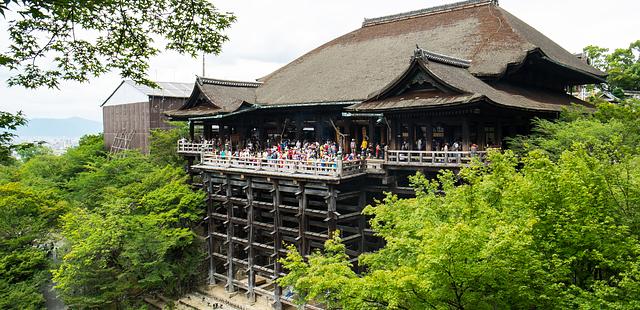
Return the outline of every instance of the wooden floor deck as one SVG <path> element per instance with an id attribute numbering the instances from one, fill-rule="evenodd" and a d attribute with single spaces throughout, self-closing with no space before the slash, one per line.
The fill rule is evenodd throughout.
<path id="1" fill-rule="evenodd" d="M 189 143 L 181 141 L 178 144 L 178 153 L 185 155 L 194 155 L 199 157 L 200 162 L 192 167 L 196 169 L 211 171 L 221 171 L 253 173 L 259 175 L 267 175 L 298 178 L 312 178 L 322 180 L 329 180 L 344 179 L 367 174 L 384 174 L 387 168 L 397 169 L 408 168 L 439 168 L 458 169 L 469 165 L 475 160 L 485 161 L 486 152 L 474 151 L 414 151 L 392 150 L 386 151 L 384 159 L 360 159 L 347 161 L 338 159 L 333 161 L 313 160 L 267 159 L 266 158 L 252 157 L 223 156 L 213 153 L 213 145 L 204 143 Z"/>

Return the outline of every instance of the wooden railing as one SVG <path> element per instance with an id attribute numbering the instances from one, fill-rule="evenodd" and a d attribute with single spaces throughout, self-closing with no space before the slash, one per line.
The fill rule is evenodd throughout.
<path id="1" fill-rule="evenodd" d="M 470 164 L 475 159 L 483 160 L 486 155 L 486 152 L 456 151 L 406 151 L 390 150 L 386 152 L 385 165 L 404 166 L 416 166 L 439 167 L 459 167 Z"/>
<path id="2" fill-rule="evenodd" d="M 178 154 L 200 154 L 203 152 L 212 152 L 213 150 L 213 144 L 211 143 L 196 143 L 185 141 L 180 141 L 179 139 L 177 146 L 177 150 Z"/>
<path id="3" fill-rule="evenodd" d="M 311 160 L 268 159 L 256 157 L 246 157 L 222 156 L 213 152 L 213 145 L 209 143 L 194 143 L 183 141 L 178 141 L 178 154 L 200 155 L 201 166 L 221 169 L 232 168 L 244 170 L 292 174 L 313 175 L 329 177 L 345 177 L 365 173 L 384 173 L 386 166 L 411 167 L 439 167 L 458 168 L 469 164 L 475 159 L 484 160 L 487 152 L 481 151 L 412 151 L 392 150 L 386 151 L 384 159 L 361 159 L 346 161 L 337 159 L 332 161 Z"/>
<path id="4" fill-rule="evenodd" d="M 299 160 L 277 159 L 270 159 L 251 157 L 222 156 L 208 152 L 203 152 L 201 158 L 201 164 L 207 167 L 228 169 L 232 168 L 245 170 L 294 174 L 311 175 L 331 177 L 343 177 L 360 174 L 366 172 L 366 160 L 352 160 L 348 161 L 336 160 L 327 162 L 320 160 Z"/>

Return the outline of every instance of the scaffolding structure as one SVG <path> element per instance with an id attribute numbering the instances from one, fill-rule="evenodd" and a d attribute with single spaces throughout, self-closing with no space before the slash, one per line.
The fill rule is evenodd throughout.
<path id="1" fill-rule="evenodd" d="M 131 141 L 136 131 L 130 130 L 131 131 L 126 130 L 122 130 L 116 134 L 111 145 L 110 152 L 111 155 L 115 155 L 122 152 L 126 150 L 130 150 Z"/>

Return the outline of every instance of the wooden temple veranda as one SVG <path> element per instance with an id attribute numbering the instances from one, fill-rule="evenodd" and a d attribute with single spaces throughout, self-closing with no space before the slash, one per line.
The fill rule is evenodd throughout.
<path id="1" fill-rule="evenodd" d="M 569 86 L 602 83 L 606 76 L 498 6 L 497 1 L 473 0 L 411 12 L 365 20 L 362 27 L 317 48 L 256 82 L 232 81 L 198 77 L 191 96 L 181 108 L 166 113 L 171 119 L 190 122 L 190 136 L 177 142 L 178 152 L 188 158 L 190 172 L 201 179 L 202 188 L 209 194 L 206 202 L 208 280 L 210 284 L 223 283 L 228 292 L 243 291 L 252 300 L 258 295 L 269 298 L 277 310 L 288 304 L 286 288 L 280 288 L 272 282 L 284 272 L 277 260 L 286 255 L 285 244 L 293 244 L 304 256 L 321 247 L 335 231 L 339 231 L 355 266 L 360 253 L 375 250 L 383 245 L 369 229 L 367 218 L 361 214 L 364 207 L 390 192 L 405 196 L 413 195 L 406 177 L 419 171 L 431 176 L 443 169 L 457 170 L 475 160 L 482 161 L 488 148 L 502 148 L 509 137 L 530 132 L 532 118 L 556 118 L 561 110 L 573 104 L 589 106 L 584 102 L 566 93 Z M 217 153 L 215 141 L 225 141 L 225 146 L 231 149 L 249 144 L 256 148 L 296 141 L 335 141 L 343 152 L 351 152 L 352 142 L 359 146 L 363 140 L 383 150 L 378 155 L 345 160 L 340 156 L 330 161 L 285 159 L 239 156 Z M 445 148 L 455 144 L 457 149 Z"/>

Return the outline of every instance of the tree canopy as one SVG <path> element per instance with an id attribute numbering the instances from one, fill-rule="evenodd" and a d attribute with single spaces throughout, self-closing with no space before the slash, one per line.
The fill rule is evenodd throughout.
<path id="1" fill-rule="evenodd" d="M 143 84 L 156 85 L 147 78 L 148 60 L 163 50 L 170 50 L 196 57 L 198 52 L 218 54 L 222 45 L 228 39 L 224 32 L 235 20 L 234 14 L 221 12 L 208 0 L 154 0 L 150 1 L 82 0 L 39 1 L 33 0 L 4 0 L 0 5 L 0 14 L 8 21 L 9 49 L 0 52 L 0 65 L 16 73 L 8 79 L 9 85 L 19 85 L 30 88 L 43 86 L 57 87 L 61 80 L 86 81 L 90 78 L 114 70 L 119 71 L 121 76 Z"/>
<path id="2" fill-rule="evenodd" d="M 26 151 L 24 159 L 0 166 L 0 277 L 0 308 L 31 309 L 42 308 L 44 300 L 41 290 L 46 281 L 53 279 L 57 292 L 68 306 L 73 308 L 136 307 L 142 303 L 142 296 L 153 293 L 177 296 L 192 288 L 197 282 L 197 271 L 203 260 L 200 242 L 195 232 L 202 220 L 204 194 L 191 188 L 186 181 L 187 177 L 181 164 L 132 151 L 116 157 L 107 156 L 101 135 L 82 137 L 80 145 L 57 157 L 46 150 Z M 180 134 L 180 128 L 164 132 L 157 139 L 152 137 L 153 145 L 165 145 L 166 140 Z M 54 252 L 60 259 L 59 263 L 51 261 Z M 165 150 L 162 154 L 172 158 L 177 158 Z"/>
<path id="3" fill-rule="evenodd" d="M 636 142 L 640 135 L 637 119 L 638 101 L 628 101 L 619 105 L 601 104 L 595 114 L 567 113 L 563 119 L 552 122 L 538 122 L 542 127 L 532 136 L 521 140 L 522 145 L 531 145 L 531 149 L 519 156 L 511 151 L 489 153 L 489 165 L 477 164 L 454 175 L 449 172 L 442 173 L 437 180 L 429 180 L 419 174 L 411 178 L 417 198 L 401 199 L 393 195 L 365 209 L 365 213 L 372 216 L 371 227 L 386 245 L 378 251 L 360 256 L 359 263 L 365 272 L 358 276 L 352 269 L 339 238 L 326 242 L 324 251 L 314 253 L 305 261 L 293 248 L 283 263 L 290 273 L 279 280 L 281 285 L 293 287 L 297 303 L 314 302 L 332 309 L 480 309 L 533 308 L 556 309 L 576 308 L 591 309 L 630 309 L 640 307 L 640 150 Z"/>
<path id="4" fill-rule="evenodd" d="M 640 40 L 631 43 L 628 48 L 619 48 L 611 52 L 606 48 L 595 46 L 588 46 L 584 48 L 584 52 L 589 60 L 591 60 L 591 64 L 601 70 L 608 73 L 607 82 L 607 86 L 608 90 L 618 97 L 623 98 L 624 96 L 623 90 L 629 90 L 640 91 Z"/>

